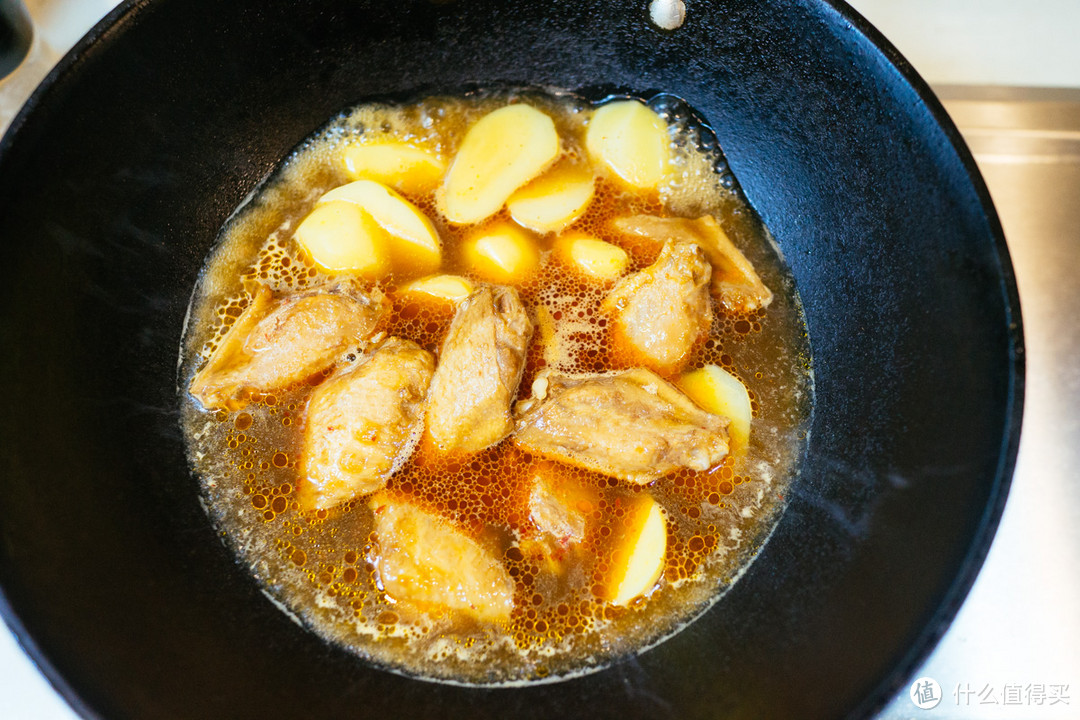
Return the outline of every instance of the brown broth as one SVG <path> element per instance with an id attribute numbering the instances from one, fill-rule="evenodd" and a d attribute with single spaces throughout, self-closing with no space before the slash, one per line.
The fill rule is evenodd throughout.
<path id="1" fill-rule="evenodd" d="M 592 671 L 671 635 L 715 602 L 743 571 L 777 523 L 802 450 L 812 391 L 809 351 L 797 293 L 772 240 L 731 182 L 713 171 L 723 158 L 700 147 L 707 130 L 660 103 L 672 127 L 676 171 L 660 191 L 639 197 L 603 180 L 588 212 L 571 226 L 627 248 L 635 271 L 653 262 L 658 248 L 609 233 L 609 219 L 642 212 L 688 216 L 713 213 L 776 295 L 768 310 L 737 316 L 718 311 L 708 338 L 696 347 L 687 370 L 712 362 L 735 374 L 750 390 L 754 418 L 749 453 L 739 462 L 729 458 L 709 472 L 678 472 L 643 488 L 531 456 L 508 440 L 473 456 L 445 456 L 424 436 L 411 459 L 389 480 L 388 491 L 416 502 L 499 552 L 516 585 L 511 622 L 493 626 L 454 616 L 408 616 L 382 595 L 373 572 L 373 514 L 363 497 L 329 511 L 301 512 L 294 498 L 306 399 L 326 373 L 274 395 L 257 395 L 240 412 L 206 412 L 184 391 L 183 420 L 191 464 L 201 480 L 208 513 L 240 558 L 280 606 L 317 634 L 391 670 L 448 682 L 495 684 L 539 681 Z M 181 357 L 183 388 L 250 300 L 252 283 L 263 283 L 282 293 L 328 282 L 291 240 L 291 233 L 322 193 L 347 181 L 336 157 L 344 144 L 362 134 L 418 141 L 451 157 L 471 123 L 517 94 L 494 93 L 463 98 L 432 98 L 404 106 L 368 105 L 343 115 L 302 145 L 225 227 L 193 296 Z M 527 397 L 533 377 L 544 367 L 573 372 L 596 372 L 628 364 L 610 341 L 599 305 L 611 285 L 584 281 L 553 258 L 550 238 L 540 238 L 542 269 L 521 291 L 535 324 L 543 312 L 554 323 L 561 350 L 545 350 L 543 332 L 535 332 L 518 398 Z M 625 508 L 642 492 L 650 492 L 665 510 L 669 534 L 664 573 L 656 591 L 624 608 L 606 604 L 596 595 L 607 576 L 608 539 Z M 565 571 L 556 573 L 529 547 L 535 533 L 527 521 L 530 474 L 540 466 L 592 489 L 599 501 L 589 516 L 588 541 L 566 551 Z M 454 311 L 450 302 L 409 300 L 396 290 L 411 275 L 407 269 L 378 283 L 393 305 L 379 327 L 436 353 Z M 528 93 L 525 99 L 554 117 L 566 155 L 583 157 L 583 129 L 592 106 L 570 95 Z M 470 275 L 456 250 L 465 230 L 447 224 L 430 195 L 408 197 L 435 222 L 444 244 L 443 272 Z M 505 209 L 487 222 L 510 219 Z"/>

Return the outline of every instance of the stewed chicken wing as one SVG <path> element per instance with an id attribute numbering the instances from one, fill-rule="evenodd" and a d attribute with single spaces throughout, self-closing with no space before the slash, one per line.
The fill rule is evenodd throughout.
<path id="1" fill-rule="evenodd" d="M 508 435 L 513 427 L 511 408 L 523 372 L 525 356 L 533 326 L 516 291 L 512 288 L 497 286 L 478 290 L 463 301 L 459 307 L 444 340 L 429 394 L 427 413 L 427 427 L 436 444 L 444 451 L 477 452 L 497 443 Z"/>
<path id="2" fill-rule="evenodd" d="M 190 392 L 205 408 L 235 410 L 246 405 L 249 392 L 277 390 L 306 379 L 330 366 L 343 351 L 362 342 L 370 335 L 383 311 L 380 301 L 355 292 L 327 290 L 275 299 L 271 290 L 261 285 L 251 303 L 237 319 L 208 361 L 191 382 Z"/>
<path id="3" fill-rule="evenodd" d="M 518 418 L 513 438 L 515 443 L 528 452 L 590 469 L 629 482 L 646 484 L 682 467 L 703 471 L 719 463 L 728 452 L 727 419 L 702 410 L 676 388 L 656 374 L 643 367 L 617 373 L 575 376 L 541 373 L 533 385 L 533 396 L 518 405 Z"/>
<path id="4" fill-rule="evenodd" d="M 663 218 L 647 215 L 637 215 L 631 217 L 615 219 L 612 223 L 613 229 L 624 234 L 654 239 L 659 242 L 671 241 L 694 242 L 704 250 L 712 267 L 712 293 L 724 308 L 733 312 L 749 312 L 769 305 L 773 297 L 772 292 L 766 287 L 749 261 L 734 244 L 712 216 L 704 216 L 693 220 L 685 218 Z"/>
<path id="5" fill-rule="evenodd" d="M 375 534 L 378 545 L 376 564 L 378 581 L 385 593 L 401 607 L 436 614 L 448 611 L 455 611 L 486 621 L 506 621 L 513 608 L 514 582 L 497 555 L 478 541 L 451 526 L 445 521 L 410 502 L 379 493 L 368 502 L 375 516 Z"/>
<path id="6" fill-rule="evenodd" d="M 688 359 L 693 346 L 708 330 L 713 320 L 709 294 L 710 267 L 701 248 L 694 243 L 668 242 L 652 265 L 619 281 L 602 303 L 602 309 L 614 317 L 613 331 L 617 343 L 625 344 L 640 363 L 663 373 L 677 372 Z"/>
<path id="7" fill-rule="evenodd" d="M 410 456 L 422 429 L 424 399 L 435 367 L 433 356 L 411 341 L 390 337 L 354 367 L 330 378 L 315 390 L 308 404 L 297 497 L 302 509 L 329 508 L 358 495 L 374 492 L 385 486 L 389 478 Z"/>

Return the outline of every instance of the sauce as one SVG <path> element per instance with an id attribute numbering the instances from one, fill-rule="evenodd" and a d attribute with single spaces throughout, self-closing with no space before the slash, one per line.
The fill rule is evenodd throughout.
<path id="1" fill-rule="evenodd" d="M 385 668 L 440 681 L 481 684 L 532 682 L 589 672 L 664 639 L 712 605 L 743 571 L 779 519 L 803 444 L 812 393 L 809 351 L 797 293 L 772 241 L 737 189 L 709 130 L 679 100 L 660 95 L 650 104 L 669 124 L 673 146 L 672 170 L 660 188 L 640 194 L 601 177 L 588 210 L 571 227 L 624 247 L 636 272 L 656 260 L 658 246 L 611 234 L 609 220 L 641 213 L 690 217 L 713 214 L 776 296 L 769 308 L 738 315 L 715 309 L 708 337 L 694 347 L 687 370 L 715 363 L 738 377 L 749 390 L 753 414 L 750 448 L 745 457 L 730 457 L 707 472 L 679 471 L 643 487 L 529 455 L 508 439 L 473 455 L 442 455 L 426 435 L 386 488 L 391 496 L 407 498 L 497 552 L 514 582 L 514 608 L 508 623 L 487 624 L 451 614 L 427 615 L 405 612 L 381 592 L 374 566 L 378 545 L 367 497 L 355 498 L 334 509 L 302 512 L 294 497 L 307 397 L 330 370 L 285 391 L 258 394 L 239 412 L 206 411 L 184 392 L 183 421 L 190 462 L 200 478 L 209 515 L 244 564 L 268 591 L 314 632 Z M 323 193 L 347 181 L 338 159 L 343 146 L 361 136 L 412 141 L 451 159 L 468 126 L 509 99 L 525 99 L 555 119 L 565 157 L 584 157 L 583 132 L 593 106 L 569 94 L 529 92 L 428 99 L 409 105 L 366 105 L 345 113 L 302 144 L 225 226 L 193 296 L 182 352 L 183 388 L 247 305 L 257 283 L 284 294 L 322 285 L 329 280 L 297 247 L 290 235 Z M 519 290 L 537 329 L 531 340 L 518 398 L 528 397 L 533 379 L 545 368 L 560 372 L 598 372 L 632 366 L 633 359 L 611 341 L 601 303 L 611 286 L 572 273 L 551 251 L 552 237 L 540 237 L 541 265 Z M 611 550 L 606 542 L 629 507 L 646 491 L 664 508 L 668 534 L 662 579 L 654 591 L 622 608 L 602 600 Z M 592 529 L 583 543 L 561 549 L 554 572 L 549 558 L 534 552 L 536 534 L 528 522 L 530 481 L 537 471 L 575 483 L 596 500 L 583 510 Z M 399 290 L 417 274 L 401 266 L 376 284 L 391 304 L 378 329 L 437 353 L 455 309 L 450 302 L 418 299 Z M 443 241 L 443 271 L 480 283 L 456 249 L 472 228 L 455 228 L 440 215 L 433 192 L 404 195 L 431 219 Z M 511 221 L 505 207 L 481 225 Z"/>

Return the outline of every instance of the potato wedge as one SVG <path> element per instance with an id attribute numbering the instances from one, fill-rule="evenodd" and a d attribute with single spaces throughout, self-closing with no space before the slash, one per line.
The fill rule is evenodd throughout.
<path id="1" fill-rule="evenodd" d="M 595 178 L 588 169 L 578 166 L 561 164 L 512 194 L 507 201 L 507 208 L 515 222 L 538 233 L 559 232 L 579 218 L 587 209 L 594 193 Z"/>
<path id="2" fill-rule="evenodd" d="M 648 595 L 655 587 L 663 572 L 667 545 L 667 525 L 662 508 L 649 495 L 642 495 L 633 502 L 621 519 L 616 521 L 614 550 L 612 555 L 610 581 L 604 588 L 604 599 L 615 605 L 626 606 L 639 596 Z"/>
<path id="3" fill-rule="evenodd" d="M 684 374 L 676 384 L 700 407 L 710 413 L 726 417 L 731 421 L 728 430 L 732 454 L 744 454 L 748 447 L 752 417 L 751 403 L 748 391 L 741 381 L 729 372 L 718 366 L 711 364 Z"/>
<path id="4" fill-rule="evenodd" d="M 557 257 L 565 264 L 589 278 L 602 282 L 612 281 L 623 275 L 629 266 L 630 258 L 626 251 L 619 247 L 583 232 L 571 232 L 558 237 L 554 245 L 554 250 Z"/>
<path id="5" fill-rule="evenodd" d="M 664 179 L 670 164 L 670 142 L 665 121 L 645 104 L 635 100 L 621 100 L 606 104 L 597 109 L 587 126 L 585 141 L 587 151 L 592 161 L 605 167 L 623 182 L 637 189 L 653 189 Z"/>
<path id="6" fill-rule="evenodd" d="M 493 111 L 476 122 L 467 132 L 438 193 L 440 208 L 450 222 L 464 224 L 480 222 L 501 209 L 512 193 L 547 169 L 560 155 L 560 143 L 552 118 L 527 104 L 513 104 Z"/>
<path id="7" fill-rule="evenodd" d="M 453 302 L 459 301 L 470 295 L 476 287 L 466 279 L 456 275 L 443 274 L 426 277 L 412 282 L 403 289 L 405 293 L 413 293 Z"/>
<path id="8" fill-rule="evenodd" d="M 396 269 L 411 275 L 424 275 L 436 271 L 441 263 L 441 244 L 437 230 L 421 210 L 390 188 L 374 180 L 357 180 L 327 192 L 319 200 L 320 205 L 332 202 L 350 202 L 362 208 L 393 238 L 388 246 Z"/>
<path id="9" fill-rule="evenodd" d="M 498 222 L 468 237 L 462 247 L 463 257 L 468 268 L 484 279 L 499 284 L 519 285 L 527 281 L 539 266 L 539 251 L 532 237 L 524 230 L 509 222 Z"/>
<path id="10" fill-rule="evenodd" d="M 378 141 L 366 143 L 359 143 L 347 146 L 341 154 L 347 177 L 351 180 L 370 179 L 407 193 L 422 193 L 434 189 L 440 182 L 446 169 L 446 162 L 435 154 L 416 146 L 401 141 Z"/>
<path id="11" fill-rule="evenodd" d="M 355 273 L 375 280 L 386 274 L 390 268 L 389 239 L 387 234 L 369 214 L 356 205 L 344 202 L 329 202 L 318 205 L 300 224 L 294 234 L 294 238 L 320 269 L 332 274 L 343 273 Z"/>

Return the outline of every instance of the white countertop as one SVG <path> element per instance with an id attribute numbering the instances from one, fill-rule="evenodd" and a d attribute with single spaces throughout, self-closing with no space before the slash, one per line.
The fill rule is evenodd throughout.
<path id="1" fill-rule="evenodd" d="M 950 630 L 918 674 L 936 679 L 941 689 L 941 703 L 932 710 L 919 710 L 904 690 L 881 714 L 883 720 L 914 718 L 1063 720 L 1080 717 L 1080 484 L 1073 482 L 1080 457 L 1080 364 L 1080 289 L 1074 274 L 1080 267 L 1080 104 L 1080 90 L 1058 103 L 1013 92 L 994 100 L 983 93 L 967 98 L 958 90 L 940 86 L 945 103 L 964 134 L 989 185 L 1004 226 L 1020 289 L 1027 355 L 1027 384 L 1023 431 L 1013 488 L 987 562 Z M 875 24 L 932 85 L 1080 86 L 1080 1 L 1062 0 L 851 0 L 851 4 Z M 17 107 L 66 49 L 117 3 L 113 0 L 24 0 L 39 30 L 29 57 L 14 77 L 0 82 L 0 133 Z M 6 628 L 0 628 L 0 717 L 16 720 L 73 720 L 76 715 L 41 676 Z"/>

